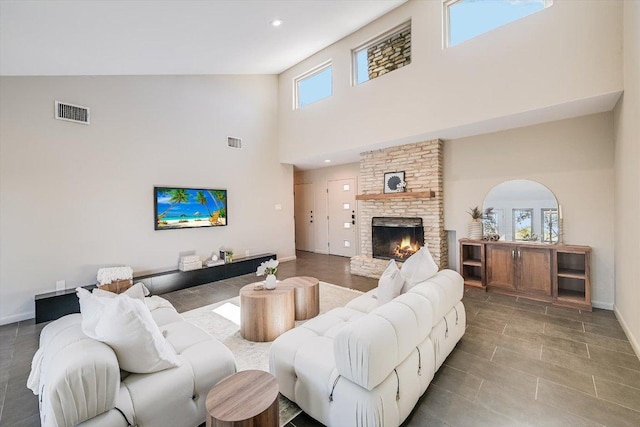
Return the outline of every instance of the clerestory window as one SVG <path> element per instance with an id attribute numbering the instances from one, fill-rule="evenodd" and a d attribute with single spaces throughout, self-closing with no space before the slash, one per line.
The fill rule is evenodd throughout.
<path id="1" fill-rule="evenodd" d="M 411 22 L 406 22 L 359 46 L 352 51 L 353 63 L 353 84 L 357 85 L 378 77 L 405 66 L 411 63 Z"/>
<path id="2" fill-rule="evenodd" d="M 453 46 L 504 25 L 517 20 L 544 9 L 552 5 L 553 0 L 444 0 L 444 10 L 445 46 Z"/>
<path id="3" fill-rule="evenodd" d="M 310 70 L 294 79 L 294 110 L 313 103 L 332 95 L 332 66 L 330 60 Z"/>

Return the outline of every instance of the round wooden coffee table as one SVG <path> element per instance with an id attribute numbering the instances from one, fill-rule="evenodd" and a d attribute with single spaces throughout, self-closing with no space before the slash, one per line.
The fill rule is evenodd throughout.
<path id="1" fill-rule="evenodd" d="M 312 318 L 319 314 L 319 281 L 317 278 L 305 276 L 299 276 L 286 279 L 281 283 L 294 286 L 295 290 L 295 320 L 304 320 Z"/>
<path id="2" fill-rule="evenodd" d="M 272 341 L 280 335 L 295 326 L 294 286 L 279 282 L 274 290 L 254 290 L 254 284 L 245 285 L 240 291 L 240 298 L 241 320 L 240 330 L 242 337 L 250 341 L 263 342 Z"/>
<path id="3" fill-rule="evenodd" d="M 206 408 L 207 412 L 206 427 L 239 427 L 252 426 L 279 427 L 279 415 L 278 398 L 279 388 L 276 378 L 267 372 L 258 370 L 249 370 L 236 373 L 218 382 L 209 392 L 206 399 Z"/>

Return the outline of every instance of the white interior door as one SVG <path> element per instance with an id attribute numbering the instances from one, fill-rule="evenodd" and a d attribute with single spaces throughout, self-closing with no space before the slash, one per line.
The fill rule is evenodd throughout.
<path id="1" fill-rule="evenodd" d="M 297 250 L 310 251 L 314 251 L 314 226 L 314 201 L 313 184 L 296 184 L 294 187 L 294 211 L 295 233 L 295 246 Z"/>
<path id="2" fill-rule="evenodd" d="M 356 219 L 355 178 L 337 180 L 328 182 L 328 195 L 327 199 L 328 207 L 328 220 L 329 254 L 353 257 L 356 253 L 356 242 L 357 238 L 356 227 Z"/>

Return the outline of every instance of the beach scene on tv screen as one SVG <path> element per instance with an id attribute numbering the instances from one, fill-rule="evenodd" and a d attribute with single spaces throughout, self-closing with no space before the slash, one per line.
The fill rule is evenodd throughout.
<path id="1" fill-rule="evenodd" d="M 171 188 L 156 188 L 156 229 L 163 229 L 202 227 L 223 226 L 227 224 L 226 199 L 227 194 L 226 190 Z"/>

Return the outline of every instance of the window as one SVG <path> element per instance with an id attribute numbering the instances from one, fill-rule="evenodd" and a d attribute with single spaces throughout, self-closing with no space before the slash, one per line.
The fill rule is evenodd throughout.
<path id="1" fill-rule="evenodd" d="M 505 236 L 504 213 L 502 209 L 496 209 L 490 208 L 485 211 L 485 215 L 483 215 L 483 232 L 488 235 L 495 234 L 499 236 Z"/>
<path id="2" fill-rule="evenodd" d="M 551 243 L 558 243 L 558 209 L 543 208 L 541 211 L 542 215 L 542 242 Z"/>
<path id="3" fill-rule="evenodd" d="M 411 22 L 406 22 L 363 44 L 352 51 L 353 63 L 353 82 L 355 86 L 375 78 L 407 65 L 411 63 Z"/>
<path id="4" fill-rule="evenodd" d="M 533 241 L 537 240 L 537 236 L 533 232 L 533 224 L 532 220 L 533 214 L 533 209 L 529 208 L 524 209 L 513 209 L 513 241 Z"/>
<path id="5" fill-rule="evenodd" d="M 552 5 L 552 0 L 449 0 L 444 2 L 444 7 L 446 46 L 453 46 L 511 22 L 515 21 Z"/>
<path id="6" fill-rule="evenodd" d="M 294 79 L 294 109 L 300 108 L 304 106 L 308 105 L 332 95 L 332 69 L 330 61 L 320 65 L 298 77 Z"/>

